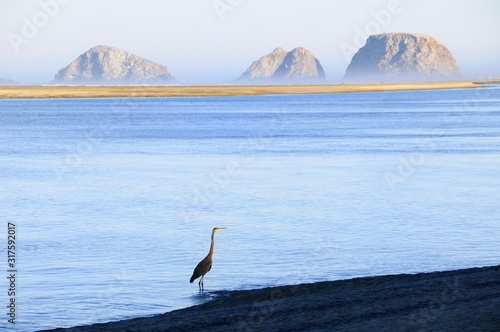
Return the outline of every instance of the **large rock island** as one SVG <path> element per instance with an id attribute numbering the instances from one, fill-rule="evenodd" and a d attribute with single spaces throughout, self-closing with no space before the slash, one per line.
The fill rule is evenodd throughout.
<path id="1" fill-rule="evenodd" d="M 323 68 L 319 62 L 310 51 L 302 47 L 298 47 L 289 52 L 281 48 L 277 48 L 270 53 L 253 62 L 245 72 L 237 79 L 236 83 L 249 84 L 262 83 L 266 84 L 307 83 L 315 83 L 322 82 L 325 78 L 325 73 Z"/>
<path id="2" fill-rule="evenodd" d="M 429 81 L 458 79 L 462 77 L 460 69 L 452 54 L 446 47 L 431 36 L 421 34 L 403 33 L 386 33 L 370 36 L 365 44 L 354 56 L 345 73 L 344 81 L 359 83 L 368 82 Z"/>
<path id="3" fill-rule="evenodd" d="M 18 85 L 19 83 L 13 80 L 0 78 L 0 86 L 7 86 Z"/>
<path id="4" fill-rule="evenodd" d="M 66 67 L 62 69 L 55 75 L 54 84 L 100 85 L 131 85 L 140 84 L 155 85 L 172 84 L 176 83 L 174 76 L 168 71 L 167 67 L 114 47 L 100 45 L 92 48 L 78 57 Z"/>

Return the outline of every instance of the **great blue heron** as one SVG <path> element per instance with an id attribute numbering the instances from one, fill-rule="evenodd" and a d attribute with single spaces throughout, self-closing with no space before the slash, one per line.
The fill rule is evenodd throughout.
<path id="1" fill-rule="evenodd" d="M 199 283 L 199 288 L 200 292 L 204 292 L 203 281 L 205 274 L 209 272 L 212 266 L 212 258 L 214 250 L 214 236 L 217 231 L 225 230 L 228 229 L 224 227 L 220 228 L 217 227 L 212 230 L 211 240 L 211 244 L 210 249 L 208 254 L 196 267 L 190 280 L 190 283 L 193 283 L 194 280 L 201 276 Z"/>

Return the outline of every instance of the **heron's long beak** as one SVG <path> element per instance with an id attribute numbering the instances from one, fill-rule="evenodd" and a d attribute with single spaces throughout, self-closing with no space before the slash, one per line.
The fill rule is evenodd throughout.
<path id="1" fill-rule="evenodd" d="M 217 228 L 217 231 L 223 230 L 227 230 L 229 228 L 223 227 L 219 228 Z"/>

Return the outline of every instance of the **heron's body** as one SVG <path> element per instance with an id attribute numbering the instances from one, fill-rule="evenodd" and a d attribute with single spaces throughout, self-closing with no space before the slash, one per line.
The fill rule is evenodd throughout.
<path id="1" fill-rule="evenodd" d="M 212 265 L 212 260 L 214 249 L 214 236 L 217 231 L 224 230 L 228 228 L 214 228 L 212 232 L 211 239 L 211 244 L 209 252 L 207 256 L 196 266 L 191 277 L 190 282 L 191 283 L 196 279 L 200 277 L 199 286 L 200 292 L 203 292 L 204 288 L 203 287 L 203 279 L 206 273 L 210 272 Z"/>

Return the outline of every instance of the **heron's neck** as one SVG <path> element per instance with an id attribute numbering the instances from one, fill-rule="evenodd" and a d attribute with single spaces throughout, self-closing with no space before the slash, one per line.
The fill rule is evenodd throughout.
<path id="1" fill-rule="evenodd" d="M 208 256 L 212 256 L 214 251 L 214 240 L 215 232 L 213 232 L 211 238 L 211 244 Z"/>

